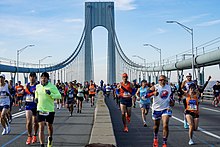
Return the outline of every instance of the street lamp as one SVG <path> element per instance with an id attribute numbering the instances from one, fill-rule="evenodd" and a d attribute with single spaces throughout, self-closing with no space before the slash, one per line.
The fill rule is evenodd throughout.
<path id="1" fill-rule="evenodd" d="M 19 68 L 19 57 L 20 53 L 26 49 L 26 48 L 36 46 L 34 45 L 30 44 L 32 45 L 28 45 L 20 49 L 17 49 L 17 81 L 19 81 L 19 74 L 18 76 Z"/>
<path id="2" fill-rule="evenodd" d="M 157 51 L 159 52 L 160 56 L 160 67 L 162 63 L 161 54 L 161 49 L 154 46 L 150 44 L 144 44 L 144 46 L 149 46 L 153 48 Z M 161 72 L 162 74 L 162 71 Z"/>
<path id="3" fill-rule="evenodd" d="M 143 58 L 137 55 L 133 55 L 132 57 L 136 57 L 144 61 L 144 65 L 146 68 L 146 59 Z M 142 69 L 143 77 L 144 80 L 145 78 L 145 74 Z"/>
<path id="4" fill-rule="evenodd" d="M 177 21 L 166 21 L 166 23 L 175 23 L 179 25 L 189 33 L 191 34 L 192 38 L 192 74 L 193 72 L 192 76 L 193 80 L 195 76 L 194 61 L 194 41 L 193 28 L 190 28 L 182 24 Z"/>
<path id="5" fill-rule="evenodd" d="M 51 56 L 47 56 L 39 60 L 39 79 L 40 77 L 40 66 L 41 62 L 47 58 L 53 57 Z"/>

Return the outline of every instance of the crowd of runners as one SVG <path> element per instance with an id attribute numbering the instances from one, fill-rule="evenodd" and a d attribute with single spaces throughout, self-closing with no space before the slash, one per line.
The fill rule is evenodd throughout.
<path id="1" fill-rule="evenodd" d="M 158 133 L 161 120 L 163 125 L 163 147 L 167 147 L 167 140 L 169 132 L 169 119 L 172 115 L 172 107 L 175 105 L 175 96 L 179 102 L 182 101 L 185 109 L 183 113 L 184 119 L 184 128 L 189 129 L 189 145 L 194 144 L 193 140 L 193 131 L 197 130 L 199 122 L 199 102 L 203 92 L 208 83 L 211 78 L 210 75 L 204 86 L 198 86 L 197 81 L 192 79 L 192 75 L 190 73 L 186 75 L 186 80 L 177 82 L 179 86 L 178 88 L 173 84 L 168 82 L 166 75 L 160 75 L 157 84 L 153 83 L 149 83 L 145 80 L 143 80 L 139 83 L 136 81 L 128 82 L 128 76 L 125 72 L 122 76 L 122 83 L 106 84 L 101 79 L 100 86 L 96 85 L 92 80 L 82 83 L 75 80 L 70 82 L 61 83 L 59 79 L 55 85 L 49 82 L 49 74 L 45 72 L 41 74 L 40 81 L 37 81 L 36 73 L 32 72 L 29 75 L 29 82 L 24 87 L 19 80 L 16 85 L 13 85 L 13 80 L 7 81 L 4 74 L 0 74 L 0 113 L 1 123 L 3 128 L 2 135 L 9 134 L 11 130 L 10 125 L 12 118 L 11 112 L 12 110 L 12 106 L 18 106 L 20 111 L 26 110 L 26 119 L 27 139 L 26 144 L 29 145 L 37 142 L 37 134 L 42 147 L 44 146 L 45 140 L 44 130 L 46 125 L 48 129 L 47 147 L 51 147 L 53 139 L 53 124 L 55 113 L 55 106 L 54 101 L 56 101 L 56 108 L 60 109 L 65 106 L 68 110 L 71 118 L 75 108 L 77 113 L 82 113 L 83 109 L 83 101 L 90 103 L 92 108 L 95 104 L 95 96 L 98 91 L 102 90 L 107 99 L 112 95 L 118 105 L 122 117 L 123 131 L 127 133 L 129 132 L 129 124 L 131 120 L 131 109 L 137 107 L 135 102 L 139 102 L 139 106 L 141 110 L 141 114 L 144 128 L 148 126 L 146 115 L 148 115 L 149 109 L 152 109 L 152 118 L 154 123 L 153 130 L 154 135 L 153 146 L 158 147 Z M 218 81 L 213 87 L 213 92 L 215 97 L 213 101 L 213 105 L 217 106 L 219 102 L 220 86 L 220 82 Z"/>

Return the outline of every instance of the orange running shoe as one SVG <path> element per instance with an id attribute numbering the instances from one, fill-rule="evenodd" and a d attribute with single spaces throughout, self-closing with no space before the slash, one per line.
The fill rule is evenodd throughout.
<path id="1" fill-rule="evenodd" d="M 124 126 L 124 132 L 128 132 L 128 127 L 126 126 Z"/>
<path id="2" fill-rule="evenodd" d="M 129 116 L 127 114 L 126 119 L 129 124 L 130 122 L 131 121 Z"/>
<path id="3" fill-rule="evenodd" d="M 30 145 L 32 140 L 32 137 L 28 136 L 26 143 L 28 145 Z"/>
<path id="4" fill-rule="evenodd" d="M 161 147 L 167 147 L 167 144 L 163 144 L 163 146 Z"/>
<path id="5" fill-rule="evenodd" d="M 36 143 L 37 141 L 37 136 L 33 136 L 32 141 L 32 143 Z"/>
<path id="6" fill-rule="evenodd" d="M 158 139 L 154 139 L 153 146 L 154 147 L 159 147 L 158 143 Z"/>

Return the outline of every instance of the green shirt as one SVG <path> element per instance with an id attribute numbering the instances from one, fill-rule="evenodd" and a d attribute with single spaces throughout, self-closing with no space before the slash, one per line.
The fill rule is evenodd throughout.
<path id="1" fill-rule="evenodd" d="M 61 95 L 56 86 L 52 84 L 49 81 L 48 84 L 44 86 L 40 84 L 39 83 L 36 87 L 35 96 L 38 100 L 37 107 L 37 111 L 50 112 L 54 112 L 54 99 L 61 99 Z M 51 94 L 49 95 L 44 91 L 46 90 L 50 90 Z"/>

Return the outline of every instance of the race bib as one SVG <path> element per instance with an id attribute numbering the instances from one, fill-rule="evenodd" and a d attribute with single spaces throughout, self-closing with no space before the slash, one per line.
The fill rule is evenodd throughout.
<path id="1" fill-rule="evenodd" d="M 196 100 L 189 100 L 189 110 L 197 110 Z"/>
<path id="2" fill-rule="evenodd" d="M 124 92 L 123 95 L 123 97 L 131 97 L 131 94 L 128 92 Z"/>
<path id="3" fill-rule="evenodd" d="M 30 94 L 31 95 L 26 95 L 26 102 L 33 102 L 34 100 L 34 96 Z"/>
<path id="4" fill-rule="evenodd" d="M 0 98 L 6 98 L 6 92 L 5 91 L 1 91 L 0 94 Z"/>
<path id="5" fill-rule="evenodd" d="M 46 116 L 50 115 L 49 114 L 49 112 L 47 112 L 39 111 L 39 115 Z"/>
<path id="6" fill-rule="evenodd" d="M 216 93 L 220 92 L 218 91 L 220 90 L 215 90 Z"/>
<path id="7" fill-rule="evenodd" d="M 69 94 L 69 98 L 73 98 L 73 94 Z"/>

